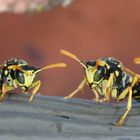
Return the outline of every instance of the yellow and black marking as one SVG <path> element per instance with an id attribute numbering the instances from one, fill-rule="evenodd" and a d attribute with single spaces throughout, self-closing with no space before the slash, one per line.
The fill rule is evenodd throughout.
<path id="1" fill-rule="evenodd" d="M 74 59 L 80 63 L 83 66 L 85 78 L 84 79 L 80 84 L 77 89 L 67 96 L 64 98 L 70 98 L 74 96 L 79 90 L 83 89 L 83 88 L 85 85 L 87 83 L 93 92 L 94 93 L 96 102 L 107 102 L 110 100 L 110 96 L 116 100 L 118 101 L 122 100 L 127 97 L 128 97 L 128 101 L 126 109 L 126 111 L 124 114 L 116 124 L 116 126 L 121 126 L 124 121 L 124 120 L 128 114 L 131 109 L 132 103 L 132 98 L 136 99 L 136 100 L 140 101 L 140 76 L 136 74 L 130 70 L 124 67 L 122 63 L 116 59 L 111 57 L 106 57 L 99 59 L 95 61 L 89 61 L 85 62 L 80 60 L 78 57 L 71 53 L 65 50 L 60 50 L 60 53 L 64 55 L 68 56 Z M 134 60 L 136 63 L 140 63 L 140 59 L 138 58 Z"/>
<path id="2" fill-rule="evenodd" d="M 37 80 L 37 74 L 42 71 L 45 70 L 52 68 L 61 67 L 66 67 L 66 64 L 62 63 L 53 64 L 46 66 L 42 68 L 36 68 L 33 66 L 27 65 L 29 64 L 25 61 L 21 59 L 12 58 L 6 61 L 5 61 L 3 65 L 1 65 L 0 70 L 0 84 L 2 95 L 1 93 L 0 100 L 4 100 L 3 99 L 7 91 L 12 90 L 18 87 L 20 87 L 23 91 L 24 93 L 28 91 L 29 89 L 33 88 L 31 95 L 28 101 L 31 102 L 34 96 L 40 88 L 41 82 L 40 80 Z"/>

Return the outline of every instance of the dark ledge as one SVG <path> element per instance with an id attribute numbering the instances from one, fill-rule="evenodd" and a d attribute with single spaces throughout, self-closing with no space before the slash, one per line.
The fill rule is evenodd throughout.
<path id="1" fill-rule="evenodd" d="M 79 140 L 83 140 L 90 139 L 88 140 L 98 139 L 109 140 L 107 139 L 118 140 L 124 140 L 139 139 L 140 133 L 140 103 L 133 104 L 133 108 L 123 126 L 119 127 L 116 127 L 112 124 L 119 119 L 120 115 L 124 113 L 126 105 L 126 103 L 122 104 L 116 104 L 108 103 L 98 104 L 92 101 L 79 99 L 68 99 L 66 100 L 60 97 L 36 96 L 32 103 L 27 103 L 28 95 L 20 94 L 10 94 L 11 96 L 8 95 L 4 101 L 0 103 L 0 139 L 15 139 L 22 138 L 22 140 L 32 139 L 35 140 L 41 139 L 42 140 L 50 139 L 70 140 L 78 138 Z"/>

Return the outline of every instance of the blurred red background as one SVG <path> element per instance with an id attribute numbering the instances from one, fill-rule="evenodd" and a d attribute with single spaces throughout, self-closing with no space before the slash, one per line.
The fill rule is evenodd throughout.
<path id="1" fill-rule="evenodd" d="M 133 64 L 133 58 L 140 55 L 140 1 L 136 0 L 131 1 L 131 0 L 103 0 L 75 0 L 71 5 L 65 8 L 58 7 L 48 12 L 44 12 L 40 13 L 19 15 L 9 14 L 0 14 L 0 61 L 2 64 L 4 60 L 13 57 L 17 58 L 21 58 L 27 61 L 31 65 L 38 67 L 44 66 L 52 63 L 63 62 L 68 64 L 68 68 L 62 68 L 52 69 L 43 72 L 39 74 L 39 78 L 41 79 L 42 83 L 39 92 L 44 95 L 66 96 L 76 88 L 83 78 L 82 67 L 75 61 L 67 57 L 60 54 L 59 51 L 61 49 L 65 49 L 77 55 L 80 59 L 85 60 L 93 60 L 97 59 L 101 57 L 110 56 L 115 57 L 122 61 L 125 66 L 129 68 L 135 72 L 139 73 L 140 66 Z M 87 86 L 83 93 L 79 92 L 76 97 L 92 99 L 92 93 Z"/>

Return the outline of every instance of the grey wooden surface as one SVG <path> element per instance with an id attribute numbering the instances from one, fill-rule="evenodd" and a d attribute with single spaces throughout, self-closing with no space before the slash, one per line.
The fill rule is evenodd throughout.
<path id="1" fill-rule="evenodd" d="M 48 139 L 50 140 L 54 139 L 69 140 L 77 139 L 82 140 L 92 140 L 96 139 L 100 140 L 110 140 L 108 139 L 117 140 L 130 140 L 134 139 L 139 140 L 140 138 L 140 103 L 134 103 L 133 108 L 123 126 L 119 127 L 116 127 L 112 124 L 117 121 L 122 113 L 125 111 L 126 103 L 121 104 L 117 104 L 109 103 L 98 104 L 92 101 L 79 99 L 64 99 L 60 97 L 36 96 L 32 103 L 27 103 L 28 95 L 18 94 L 9 94 L 4 101 L 0 103 L 0 139 L 14 140 L 18 139 L 27 140 L 34 140 L 39 139 L 44 140 Z"/>

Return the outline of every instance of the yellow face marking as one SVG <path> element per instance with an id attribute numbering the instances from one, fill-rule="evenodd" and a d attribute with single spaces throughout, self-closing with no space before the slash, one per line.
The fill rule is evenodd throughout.
<path id="1" fill-rule="evenodd" d="M 106 85 L 108 80 L 102 80 L 101 85 L 103 87 L 107 86 Z"/>
<path id="2" fill-rule="evenodd" d="M 140 98 L 140 96 L 136 96 L 133 98 L 137 99 Z"/>
<path id="3" fill-rule="evenodd" d="M 5 70 L 4 73 L 6 76 L 8 74 L 8 70 Z"/>
<path id="4" fill-rule="evenodd" d="M 95 89 L 97 92 L 98 93 L 103 96 L 104 96 L 104 93 L 102 92 L 102 88 L 101 88 L 97 86 L 96 85 Z"/>
<path id="5" fill-rule="evenodd" d="M 115 71 L 115 75 L 118 77 L 119 76 L 119 72 L 117 71 Z"/>
<path id="6" fill-rule="evenodd" d="M 133 93 L 137 93 L 137 90 L 134 90 Z"/>
<path id="7" fill-rule="evenodd" d="M 102 91 L 102 95 L 105 95 L 106 91 L 106 88 L 107 80 L 102 80 L 101 83 Z"/>
<path id="8" fill-rule="evenodd" d="M 88 83 L 94 83 L 93 78 L 94 74 L 96 70 L 96 69 L 93 68 L 95 67 L 90 66 L 89 67 L 85 69 L 86 75 L 86 76 Z"/>
<path id="9" fill-rule="evenodd" d="M 131 76 L 129 79 L 130 84 L 131 82 L 132 84 L 133 79 Z"/>
<path id="10" fill-rule="evenodd" d="M 121 68 L 121 65 L 120 64 L 116 67 Z"/>
<path id="11" fill-rule="evenodd" d="M 35 75 L 31 75 L 27 76 L 25 74 L 25 81 L 24 86 L 28 87 L 32 85 L 33 81 L 34 81 Z"/>
<path id="12" fill-rule="evenodd" d="M 112 89 L 111 94 L 114 99 L 118 98 L 117 97 L 117 89 Z"/>

